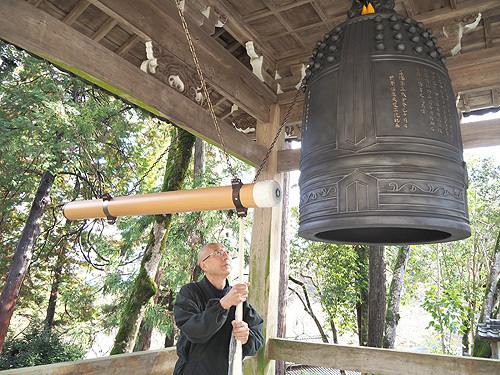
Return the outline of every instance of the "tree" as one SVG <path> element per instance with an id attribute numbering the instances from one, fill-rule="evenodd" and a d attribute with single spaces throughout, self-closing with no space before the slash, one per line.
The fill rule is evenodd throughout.
<path id="1" fill-rule="evenodd" d="M 94 220 L 69 223 L 62 218 L 61 207 L 63 203 L 76 199 L 102 198 L 104 191 L 117 195 L 126 195 L 158 156 L 158 149 L 165 126 L 148 115 L 60 70 L 3 42 L 0 46 L 0 77 L 2 84 L 0 95 L 0 240 L 3 255 L 0 259 L 0 274 L 5 276 L 12 263 L 16 248 L 23 248 L 25 276 L 19 275 L 26 286 L 18 289 L 16 304 L 19 315 L 29 315 L 34 311 L 46 306 L 48 326 L 92 320 L 97 310 L 89 305 L 98 295 L 99 286 L 73 276 L 89 265 L 94 269 L 109 270 L 128 262 L 135 251 L 134 246 L 122 246 L 122 241 L 103 232 L 103 222 Z M 42 181 L 52 180 L 51 191 L 44 200 L 45 216 L 32 201 L 42 176 L 47 177 Z M 143 178 L 142 188 L 147 189 L 155 178 L 152 172 Z M 32 214 L 37 213 L 37 219 L 24 224 L 32 206 Z M 0 321 L 3 327 L 11 327 L 5 316 Z M 81 294 L 79 299 L 70 298 L 76 291 Z M 36 234 L 38 230 L 39 236 L 24 236 L 29 232 Z M 7 303 L 2 303 L 1 308 L 8 308 Z M 65 305 L 57 308 L 58 302 Z"/>
<path id="2" fill-rule="evenodd" d="M 295 235 L 291 242 L 290 253 L 290 275 L 289 280 L 298 285 L 300 289 L 294 289 L 293 293 L 299 297 L 305 309 L 315 322 L 324 342 L 328 342 L 328 336 L 323 328 L 323 323 L 312 307 L 311 300 L 311 291 L 315 290 L 313 294 L 318 297 L 323 311 L 326 315 L 326 321 L 332 334 L 334 343 L 338 343 L 338 334 L 347 330 L 356 331 L 356 308 L 360 301 L 360 286 L 365 284 L 359 281 L 360 269 L 358 254 L 354 247 L 345 245 L 337 245 L 304 240 Z M 292 208 L 292 217 L 297 219 L 297 210 Z M 364 280 L 367 286 L 367 272 Z"/>
<path id="3" fill-rule="evenodd" d="M 84 350 L 79 344 L 65 342 L 61 333 L 46 329 L 45 324 L 34 319 L 30 323 L 26 330 L 20 335 L 5 342 L 4 349 L 0 357 L 0 369 L 5 370 L 23 367 L 42 365 L 60 362 L 81 360 L 84 356 Z"/>
<path id="4" fill-rule="evenodd" d="M 386 276 L 385 253 L 385 246 L 369 246 L 369 308 L 368 335 L 367 346 L 376 347 L 382 347 L 382 343 L 384 330 L 384 318 L 386 311 Z"/>
<path id="5" fill-rule="evenodd" d="M 42 177 L 42 180 L 36 194 L 25 226 L 15 252 L 0 298 L 0 350 L 3 345 L 11 318 L 13 314 L 19 292 L 27 272 L 31 259 L 34 244 L 40 232 L 40 221 L 46 206 L 50 198 L 50 192 L 55 177 L 49 172 L 45 172 Z"/>
<path id="6" fill-rule="evenodd" d="M 398 246 L 397 256 L 393 270 L 393 277 L 390 286 L 387 301 L 387 307 L 385 317 L 385 322 L 383 343 L 383 347 L 393 349 L 394 347 L 396 335 L 396 330 L 399 319 L 399 308 L 402 297 L 404 279 L 406 272 L 406 268 L 410 254 L 410 245 Z"/>
<path id="7" fill-rule="evenodd" d="M 491 293 L 484 290 L 488 283 L 488 275 L 494 275 L 495 241 L 498 235 L 498 224 L 500 220 L 500 212 L 498 203 L 500 196 L 499 182 L 500 168 L 492 159 L 473 160 L 468 163 L 469 180 L 468 199 L 470 223 L 472 232 L 471 238 L 450 243 L 423 246 L 420 252 L 433 272 L 428 283 L 423 306 L 432 316 L 429 326 L 438 333 L 442 353 L 451 353 L 455 352 L 452 334 L 462 335 L 462 354 L 470 353 L 469 343 L 471 336 L 475 334 L 477 322 L 481 322 L 485 316 L 481 312 L 481 307 L 489 304 Z M 474 338 L 473 356 L 488 352 L 489 344 L 482 345 L 479 337 Z"/>
<path id="8" fill-rule="evenodd" d="M 148 244 L 142 259 L 140 270 L 135 280 L 120 326 L 111 354 L 117 354 L 131 352 L 135 344 L 136 337 L 147 305 L 150 299 L 158 291 L 154 280 L 162 254 L 165 250 L 168 231 L 172 220 L 172 214 L 156 215 Z M 186 176 L 195 140 L 193 135 L 179 128 L 173 128 L 171 136 L 172 141 L 169 151 L 162 191 L 173 191 L 181 189 Z"/>
<path id="9" fill-rule="evenodd" d="M 356 305 L 357 326 L 358 334 L 358 341 L 360 346 L 366 346 L 368 341 L 369 301 L 369 248 L 366 246 L 355 246 L 354 248 L 356 255 L 356 260 L 354 272 L 355 272 L 355 277 L 356 289 L 358 290 L 359 296 Z"/>

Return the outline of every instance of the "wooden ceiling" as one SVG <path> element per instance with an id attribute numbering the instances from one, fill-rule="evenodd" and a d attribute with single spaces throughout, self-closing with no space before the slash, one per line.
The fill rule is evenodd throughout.
<path id="1" fill-rule="evenodd" d="M 173 0 L 1 0 L 0 5 L 0 38 L 33 52 L 182 127 L 211 142 L 220 144 L 205 100 L 201 107 L 196 104 L 201 95 L 194 62 Z M 258 164 L 265 152 L 264 148 L 253 142 L 256 126 L 268 122 L 270 105 L 277 103 L 282 107 L 281 116 L 285 115 L 302 79 L 302 75 L 315 44 L 326 33 L 345 20 L 352 0 L 185 0 L 184 5 L 185 15 L 202 70 L 208 85 L 211 100 L 229 151 L 252 164 Z M 465 112 L 499 107 L 500 73 L 500 0 L 396 0 L 396 11 L 420 21 L 433 30 L 448 59 L 447 65 L 460 109 Z M 287 137 L 299 139 L 303 97 L 301 93 L 287 123 Z M 500 145 L 499 123 L 493 122 L 486 138 Z M 152 46 L 147 53 L 148 42 Z M 284 170 L 296 168 L 288 166 Z"/>

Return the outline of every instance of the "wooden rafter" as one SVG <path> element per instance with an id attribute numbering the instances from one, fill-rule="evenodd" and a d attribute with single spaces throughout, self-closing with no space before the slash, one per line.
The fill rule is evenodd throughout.
<path id="1" fill-rule="evenodd" d="M 103 24 L 101 26 L 92 36 L 91 39 L 97 42 L 98 42 L 107 34 L 118 24 L 117 20 L 111 17 L 109 17 L 107 21 Z"/>
<path id="2" fill-rule="evenodd" d="M 63 20 L 64 24 L 70 25 L 87 9 L 90 4 L 87 0 L 80 0 L 77 4 L 67 15 Z"/>

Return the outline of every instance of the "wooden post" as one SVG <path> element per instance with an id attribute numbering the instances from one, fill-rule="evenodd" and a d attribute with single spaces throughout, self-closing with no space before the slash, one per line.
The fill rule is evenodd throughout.
<path id="1" fill-rule="evenodd" d="M 282 218 L 282 203 L 272 208 L 255 208 L 253 221 L 250 254 L 250 270 L 249 274 L 250 288 L 249 301 L 264 319 L 264 328 L 263 333 L 266 344 L 268 339 L 276 337 L 277 329 L 280 258 L 280 249 Z M 270 109 L 270 124 L 258 123 L 257 128 L 257 142 L 268 148 L 280 127 L 280 111 L 278 105 L 272 105 Z M 244 375 L 275 375 L 275 363 L 267 358 L 267 347 L 264 347 L 256 356 L 245 361 Z M 280 138 L 272 151 L 263 171 L 259 177 L 259 181 L 271 178 L 283 185 L 282 174 L 277 172 L 277 151 L 284 146 L 284 133 Z"/>

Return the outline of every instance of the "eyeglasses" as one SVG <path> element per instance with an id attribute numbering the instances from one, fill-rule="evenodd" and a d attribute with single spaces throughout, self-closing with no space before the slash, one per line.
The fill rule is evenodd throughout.
<path id="1" fill-rule="evenodd" d="M 232 257 L 232 253 L 230 251 L 226 250 L 216 250 L 210 254 L 201 261 L 205 261 L 212 256 L 215 255 L 218 257 L 222 258 L 226 255 L 230 258 Z"/>

